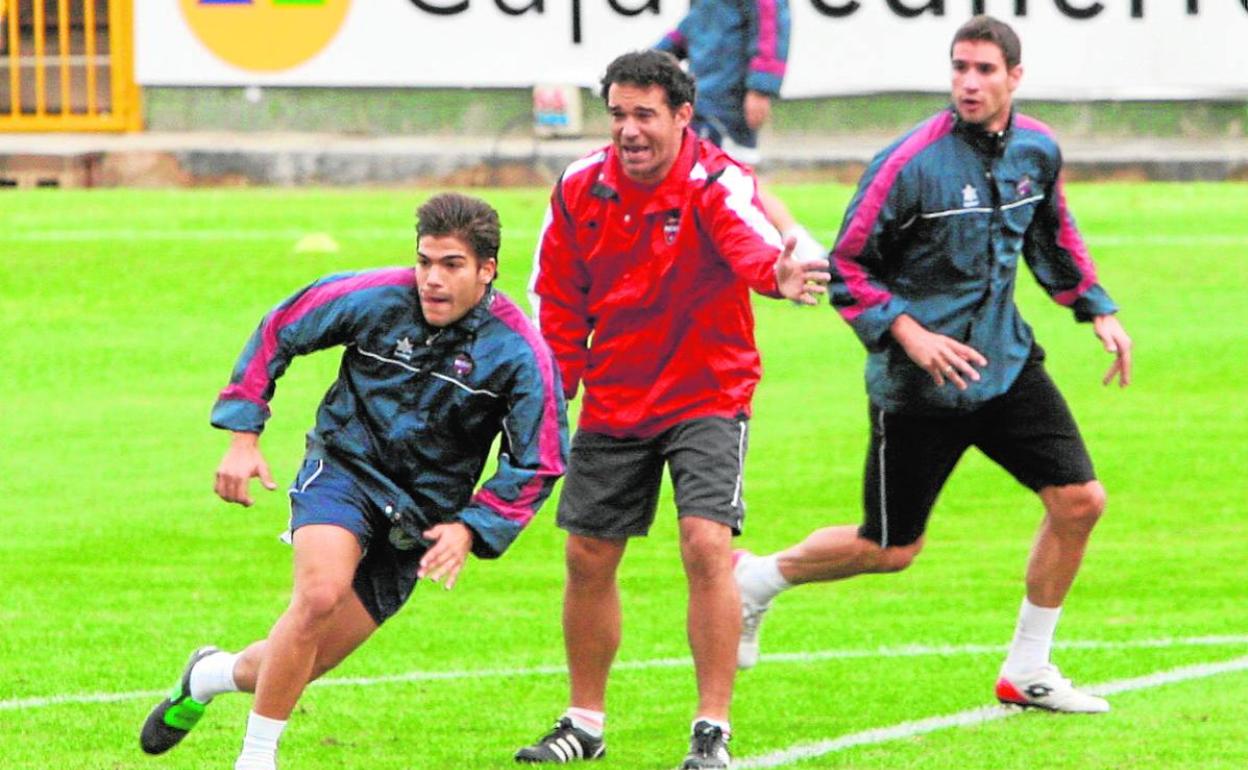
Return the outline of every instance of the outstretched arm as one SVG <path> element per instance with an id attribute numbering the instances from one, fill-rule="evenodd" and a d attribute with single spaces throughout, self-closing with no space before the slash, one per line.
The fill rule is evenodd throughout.
<path id="1" fill-rule="evenodd" d="M 791 236 L 785 239 L 784 247 L 775 264 L 776 279 L 780 293 L 785 297 L 800 304 L 814 305 L 819 302 L 818 295 L 827 295 L 827 284 L 830 280 L 829 263 L 827 259 L 800 261 L 793 256 L 798 240 Z"/>

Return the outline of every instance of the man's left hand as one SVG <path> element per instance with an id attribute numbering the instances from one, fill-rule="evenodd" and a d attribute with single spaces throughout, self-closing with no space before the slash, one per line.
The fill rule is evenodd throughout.
<path id="1" fill-rule="evenodd" d="M 1117 377 L 1120 387 L 1129 386 L 1132 361 L 1132 341 L 1114 314 L 1094 316 L 1093 321 L 1094 332 L 1102 342 L 1106 351 L 1115 355 L 1115 360 L 1102 379 L 1103 385 L 1108 385 Z"/>
<path id="2" fill-rule="evenodd" d="M 771 108 L 771 98 L 768 94 L 752 90 L 746 92 L 743 105 L 744 116 L 748 127 L 754 131 L 759 130 L 769 119 Z"/>
<path id="3" fill-rule="evenodd" d="M 798 240 L 791 236 L 785 239 L 784 248 L 775 265 L 778 289 L 783 296 L 799 304 L 813 305 L 818 303 L 818 295 L 827 293 L 826 285 L 830 281 L 829 262 L 825 259 L 799 261 L 792 255 Z"/>
<path id="4" fill-rule="evenodd" d="M 473 534 L 470 528 L 458 521 L 435 525 L 421 534 L 434 543 L 421 559 L 417 575 L 421 579 L 427 578 L 435 582 L 442 581 L 445 577 L 444 588 L 449 591 L 455 583 L 473 543 Z"/>

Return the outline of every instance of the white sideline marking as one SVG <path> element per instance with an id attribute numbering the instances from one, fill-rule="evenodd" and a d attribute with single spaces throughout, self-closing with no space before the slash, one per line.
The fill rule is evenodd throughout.
<path id="1" fill-rule="evenodd" d="M 957 655 L 1002 654 L 1008 649 L 1006 645 L 907 645 L 872 649 L 825 650 L 808 652 L 763 654 L 762 660 L 773 663 L 810 662 L 841 659 L 917 657 L 931 655 Z M 566 674 L 566 667 L 562 664 L 516 668 L 434 671 L 415 671 L 377 677 L 330 677 L 311 683 L 313 687 L 370 686 L 393 683 L 557 675 Z M 1210 636 L 1118 641 L 1079 640 L 1054 643 L 1054 649 L 1113 650 L 1202 646 L 1220 646 L 1248 644 L 1248 635 L 1217 635 Z M 18 699 L 0 700 L 0 711 L 38 708 L 66 704 L 114 702 L 160 696 L 169 692 L 165 689 L 110 693 L 68 694 Z M 643 670 L 691 666 L 689 657 L 678 657 L 616 662 L 612 670 Z"/>
<path id="2" fill-rule="evenodd" d="M 786 749 L 734 761 L 733 766 L 739 769 L 776 767 L 814 758 L 853 747 L 883 743 L 930 733 L 947 728 L 977 725 L 1024 713 L 1020 708 L 997 705 L 972 709 L 943 716 L 901 723 L 890 727 L 872 729 L 824 741 L 796 745 Z M 1199 664 L 1134 678 L 1109 682 L 1085 688 L 1086 692 L 1101 696 L 1156 687 L 1168 684 L 1209 677 L 1248 669 L 1248 656 L 1217 663 Z"/>

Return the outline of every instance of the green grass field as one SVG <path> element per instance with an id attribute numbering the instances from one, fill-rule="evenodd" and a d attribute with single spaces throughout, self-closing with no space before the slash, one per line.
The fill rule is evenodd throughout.
<path id="1" fill-rule="evenodd" d="M 1108 359 L 1089 331 L 1022 277 L 1020 301 L 1084 430 L 1111 501 L 1061 623 L 1056 660 L 1082 684 L 1114 683 L 1179 670 L 1172 683 L 1150 678 L 1126 685 L 1105 717 L 1033 714 L 926 731 L 916 722 L 986 707 L 1021 596 L 1021 573 L 1039 513 L 1038 501 L 979 455 L 968 455 L 937 505 L 924 555 L 906 573 L 807 587 L 781 596 L 764 627 L 764 661 L 738 678 L 733 747 L 740 767 L 780 764 L 827 768 L 1240 768 L 1248 766 L 1248 394 L 1248 185 L 1138 185 L 1071 186 L 1070 200 L 1137 347 L 1135 384 L 1124 392 L 1099 386 Z M 0 768 L 184 769 L 232 766 L 251 698 L 222 696 L 182 747 L 159 759 L 139 753 L 137 727 L 195 646 L 209 641 L 234 649 L 265 634 L 289 595 L 289 550 L 275 539 L 288 517 L 284 493 L 268 493 L 252 510 L 225 506 L 210 485 L 226 439 L 207 425 L 208 411 L 247 335 L 271 304 L 330 270 L 411 262 L 416 191 L 14 191 L 0 195 L 0 358 L 4 365 L 0 467 Z M 563 541 L 549 505 L 501 562 L 470 562 L 454 592 L 423 584 L 404 612 L 301 702 L 283 741 L 284 768 L 501 768 L 560 713 L 567 697 L 559 621 Z M 820 524 L 856 522 L 866 426 L 861 347 L 834 312 L 756 301 L 766 375 L 758 392 L 746 484 L 750 509 L 742 545 L 765 552 L 788 544 Z M 621 570 L 626 632 L 611 685 L 608 768 L 673 768 L 684 754 L 695 694 L 684 634 L 684 589 L 671 502 L 664 502 L 653 536 L 633 544 Z M 324 353 L 296 363 L 280 385 L 263 447 L 284 487 L 295 471 L 315 404 L 335 372 L 337 354 Z M 500 286 L 522 297 L 546 191 L 485 191 L 505 221 Z M 831 240 L 850 190 L 806 185 L 779 189 L 819 238 Z M 340 253 L 295 254 L 295 241 L 317 231 L 338 239 Z"/>

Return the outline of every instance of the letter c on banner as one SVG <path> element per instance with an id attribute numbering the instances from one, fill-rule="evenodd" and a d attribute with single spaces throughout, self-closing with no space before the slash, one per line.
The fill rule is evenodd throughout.
<path id="1" fill-rule="evenodd" d="M 812 5 L 817 12 L 823 15 L 838 18 L 846 17 L 854 13 L 859 9 L 861 4 L 856 0 L 852 0 L 844 5 L 838 6 L 830 5 L 824 0 L 812 0 Z"/>
<path id="2" fill-rule="evenodd" d="M 410 0 L 411 3 L 421 10 L 431 14 L 445 16 L 454 15 L 468 10 L 469 6 L 469 0 L 464 0 L 451 6 L 442 6 L 434 5 L 424 0 Z"/>
<path id="3" fill-rule="evenodd" d="M 923 7 L 917 8 L 913 8 L 905 5 L 899 0 L 887 0 L 887 4 L 895 14 L 904 18 L 913 18 L 921 15 L 929 10 L 936 16 L 944 16 L 944 0 L 930 0 Z"/>
<path id="4" fill-rule="evenodd" d="M 1083 8 L 1079 8 L 1071 5 L 1070 0 L 1054 0 L 1057 6 L 1059 11 L 1068 16 L 1077 19 L 1088 19 L 1094 17 L 1102 12 L 1105 9 L 1102 3 L 1096 2 L 1089 6 Z"/>

